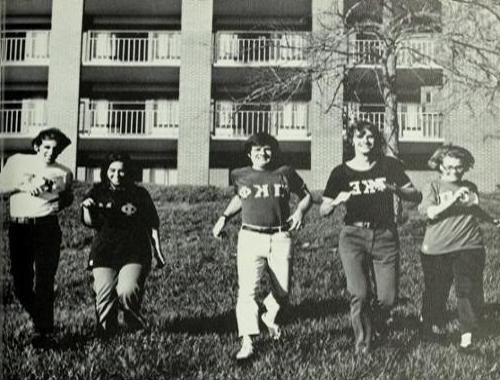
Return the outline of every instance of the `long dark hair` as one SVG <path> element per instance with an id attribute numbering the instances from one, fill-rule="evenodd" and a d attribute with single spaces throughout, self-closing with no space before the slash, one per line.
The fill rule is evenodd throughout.
<path id="1" fill-rule="evenodd" d="M 130 157 L 127 153 L 119 152 L 113 152 L 108 154 L 101 167 L 100 176 L 101 184 L 109 188 L 110 183 L 107 174 L 108 169 L 113 162 L 121 162 L 123 163 L 125 175 L 123 181 L 124 186 L 129 186 L 133 184 L 132 175 L 132 165 Z"/>
<path id="2" fill-rule="evenodd" d="M 374 147 L 371 153 L 372 157 L 377 160 L 384 156 L 384 150 L 385 142 L 379 129 L 376 125 L 368 121 L 364 120 L 359 120 L 349 125 L 347 129 L 345 150 L 344 154 L 345 160 L 353 159 L 355 152 L 353 145 L 353 137 L 356 132 L 360 133 L 364 131 L 369 131 L 374 136 L 375 142 Z"/>

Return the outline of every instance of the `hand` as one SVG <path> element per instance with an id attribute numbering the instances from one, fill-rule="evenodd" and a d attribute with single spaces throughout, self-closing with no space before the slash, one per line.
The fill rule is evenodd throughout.
<path id="1" fill-rule="evenodd" d="M 336 206 L 337 205 L 341 203 L 345 202 L 349 200 L 352 194 L 349 192 L 341 191 L 333 201 L 332 204 Z"/>
<path id="2" fill-rule="evenodd" d="M 38 196 L 47 190 L 47 184 L 45 179 L 44 178 L 32 176 L 33 177 L 30 177 L 28 181 L 21 183 L 18 187 L 18 189 L 22 192 L 28 193 L 32 196 Z"/>
<path id="3" fill-rule="evenodd" d="M 95 201 L 91 198 L 86 198 L 86 199 L 82 201 L 81 206 L 87 208 L 94 207 L 96 205 Z"/>
<path id="4" fill-rule="evenodd" d="M 214 226 L 212 230 L 212 233 L 215 238 L 221 238 L 223 230 L 226 224 L 227 217 L 223 216 L 221 216 L 217 221 Z"/>
<path id="5" fill-rule="evenodd" d="M 468 194 L 469 196 L 470 190 L 466 187 L 461 187 L 453 194 L 453 198 L 455 202 L 460 199 L 461 200 L 469 199 L 468 198 Z"/>
<path id="6" fill-rule="evenodd" d="M 156 268 L 159 269 L 163 268 L 165 266 L 166 262 L 166 260 L 162 252 L 161 253 L 161 249 L 157 249 L 157 248 L 153 246 L 154 255 L 156 262 Z"/>
<path id="7" fill-rule="evenodd" d="M 289 231 L 300 230 L 303 226 L 303 215 L 301 211 L 297 210 L 287 219 L 287 223 L 289 224 Z"/>
<path id="8" fill-rule="evenodd" d="M 500 219 L 493 219 L 492 221 L 496 228 L 500 228 Z"/>

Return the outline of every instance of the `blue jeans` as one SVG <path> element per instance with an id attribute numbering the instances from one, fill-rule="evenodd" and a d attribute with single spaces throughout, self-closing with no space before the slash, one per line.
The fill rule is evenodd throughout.
<path id="1" fill-rule="evenodd" d="M 373 323 L 377 327 L 383 327 L 398 296 L 399 268 L 399 240 L 396 226 L 370 229 L 346 225 L 341 231 L 339 239 L 339 251 L 347 282 L 347 288 L 351 296 L 350 308 L 351 320 L 354 332 L 356 350 L 370 349 L 373 332 Z M 376 299 L 372 302 L 375 295 Z"/>

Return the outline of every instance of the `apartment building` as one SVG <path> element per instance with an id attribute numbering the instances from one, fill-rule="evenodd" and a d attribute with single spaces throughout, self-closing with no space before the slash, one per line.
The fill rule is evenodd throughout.
<path id="1" fill-rule="evenodd" d="M 272 67 L 291 71 L 308 66 L 306 51 L 308 36 L 321 28 L 318 17 L 332 6 L 342 7 L 342 0 L 271 0 L 8 0 L 1 38 L 3 96 L 0 111 L 1 118 L 2 162 L 13 152 L 29 150 L 31 138 L 41 129 L 49 126 L 63 129 L 74 142 L 63 154 L 62 160 L 75 170 L 77 179 L 91 181 L 99 178 L 99 163 L 107 152 L 118 149 L 129 152 L 137 165 L 136 180 L 167 185 L 182 184 L 228 186 L 230 169 L 246 163 L 241 151 L 242 142 L 253 132 L 266 131 L 276 136 L 287 160 L 293 164 L 314 190 L 323 188 L 331 168 L 342 161 L 343 128 L 349 120 L 363 118 L 384 126 L 384 106 L 374 78 L 368 74 L 380 62 L 369 54 L 380 47 L 372 37 L 359 34 L 350 44 L 354 54 L 345 63 L 354 67 L 336 99 L 342 104 L 326 113 L 333 92 L 309 83 L 294 92 L 292 98 L 270 101 L 241 102 L 259 73 Z M 473 121 L 498 125 L 498 119 L 478 120 L 462 113 L 447 115 L 440 111 L 437 100 L 442 89 L 442 70 L 430 61 L 402 55 L 398 59 L 400 146 L 401 154 L 417 180 L 429 173 L 421 171 L 429 154 L 443 141 L 464 142 L 478 157 L 477 181 L 488 190 L 493 190 L 499 177 L 483 175 L 499 168 L 488 157 L 498 148 L 498 140 L 484 140 L 479 132 L 472 136 L 469 129 Z M 438 49 L 431 35 L 419 34 L 407 42 L 432 54 Z"/>

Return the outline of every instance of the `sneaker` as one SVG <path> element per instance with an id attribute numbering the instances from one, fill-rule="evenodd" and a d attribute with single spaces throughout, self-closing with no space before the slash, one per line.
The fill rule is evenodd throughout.
<path id="1" fill-rule="evenodd" d="M 248 359 L 253 356 L 254 353 L 252 339 L 248 336 L 246 336 L 242 338 L 242 345 L 240 349 L 236 355 L 236 360 L 241 361 Z"/>
<path id="2" fill-rule="evenodd" d="M 281 337 L 282 332 L 281 331 L 280 326 L 270 320 L 267 313 L 263 313 L 261 317 L 262 322 L 265 324 L 268 329 L 269 334 L 271 338 L 275 340 L 279 340 Z"/>

